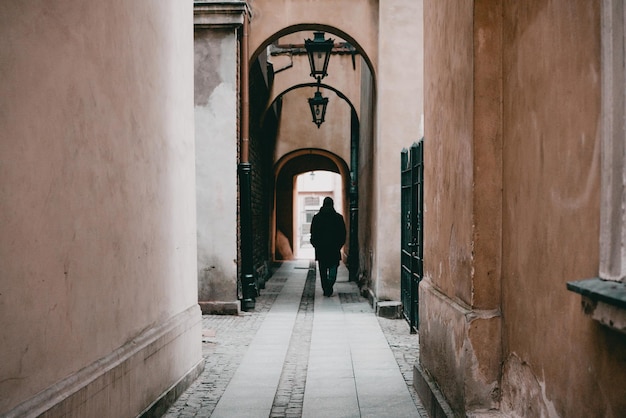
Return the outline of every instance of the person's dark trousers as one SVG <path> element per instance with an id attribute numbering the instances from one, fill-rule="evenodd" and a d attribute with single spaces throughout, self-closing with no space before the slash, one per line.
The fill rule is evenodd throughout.
<path id="1" fill-rule="evenodd" d="M 333 288 L 336 281 L 338 266 L 336 265 L 327 265 L 320 261 L 319 264 L 321 283 L 324 295 L 325 296 L 331 296 L 333 293 Z"/>

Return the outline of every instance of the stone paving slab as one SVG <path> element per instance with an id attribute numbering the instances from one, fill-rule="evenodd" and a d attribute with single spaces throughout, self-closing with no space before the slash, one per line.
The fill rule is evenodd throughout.
<path id="1" fill-rule="evenodd" d="M 212 416 L 228 418 L 234 416 L 266 418 L 270 416 L 294 326 L 300 303 L 308 270 L 291 268 L 289 276 L 265 317 L 238 368 L 213 412 Z M 289 264 L 281 267 L 285 270 L 293 266 Z"/>
<path id="2" fill-rule="evenodd" d="M 313 322 L 316 317 L 313 294 L 319 286 L 315 282 L 309 284 L 308 297 L 306 283 L 292 323 L 288 345 L 283 342 L 287 339 L 283 334 L 282 370 L 279 380 L 274 370 L 272 388 L 263 396 L 273 398 L 270 412 L 265 399 L 262 415 L 255 414 L 254 399 L 246 400 L 239 393 L 237 407 L 223 409 L 215 413 L 216 406 L 237 374 L 238 367 L 245 363 L 246 352 L 253 347 L 255 336 L 269 345 L 270 341 L 260 331 L 267 316 L 289 278 L 294 274 L 299 276 L 301 282 L 308 271 L 308 261 L 285 262 L 273 275 L 257 299 L 255 311 L 235 316 L 203 315 L 203 354 L 206 360 L 205 370 L 195 383 L 186 391 L 168 411 L 165 416 L 169 418 L 180 417 L 241 416 L 300 417 L 307 414 L 303 411 L 305 392 L 316 390 L 314 386 L 306 382 L 307 376 L 314 372 L 317 368 L 309 350 L 313 332 Z M 341 367 L 339 362 L 334 362 L 337 367 L 331 374 L 346 377 L 345 387 L 360 385 L 369 400 L 361 400 L 358 408 L 354 409 L 351 398 L 340 396 L 340 387 L 324 405 L 324 411 L 318 408 L 313 416 L 346 417 L 428 416 L 412 387 L 413 366 L 419 356 L 418 335 L 409 333 L 408 324 L 403 320 L 394 320 L 376 317 L 366 299 L 361 297 L 354 283 L 338 281 L 333 298 L 323 298 L 320 289 L 314 299 L 336 304 L 348 321 L 364 326 L 366 330 L 349 336 L 356 342 L 360 338 L 368 339 L 366 334 L 375 335 L 376 355 L 381 357 L 368 367 L 362 367 L 356 372 Z M 415 408 L 409 412 L 397 406 L 403 403 L 390 398 L 380 399 L 377 395 L 377 387 L 371 383 L 374 376 L 382 377 L 386 384 L 393 384 L 397 392 L 408 392 Z M 355 362 L 365 365 L 373 359 L 366 353 L 355 350 Z M 401 372 L 393 378 L 374 374 L 390 366 Z M 256 385 L 246 386 L 246 396 L 258 389 Z M 368 321 L 354 314 L 370 314 Z M 378 334 L 370 332 L 377 323 L 379 327 Z M 317 320 L 323 320 L 325 315 L 321 309 Z M 276 310 L 286 312 L 283 306 Z"/>
<path id="3" fill-rule="evenodd" d="M 336 289 L 340 297 L 323 298 L 320 291 L 316 294 L 314 327 L 310 351 L 311 363 L 307 380 L 303 417 L 333 417 L 337 416 L 376 417 L 413 417 L 420 416 L 417 407 L 411 396 L 389 345 L 373 312 L 365 300 L 358 302 L 342 295 L 351 294 L 359 296 L 356 284 L 341 280 L 348 278 L 345 270 L 339 280 Z"/>

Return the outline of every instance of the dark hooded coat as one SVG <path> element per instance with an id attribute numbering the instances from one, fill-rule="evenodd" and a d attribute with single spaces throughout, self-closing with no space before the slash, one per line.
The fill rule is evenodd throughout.
<path id="1" fill-rule="evenodd" d="M 331 204 L 330 206 L 323 206 L 317 214 L 313 217 L 311 225 L 311 243 L 315 249 L 315 257 L 320 263 L 331 266 L 339 265 L 341 258 L 340 251 L 346 240 L 346 231 L 344 219 L 340 214 L 336 212 Z"/>

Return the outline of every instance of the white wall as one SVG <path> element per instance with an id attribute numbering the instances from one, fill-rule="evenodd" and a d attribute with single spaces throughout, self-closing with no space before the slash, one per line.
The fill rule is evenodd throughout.
<path id="1" fill-rule="evenodd" d="M 195 107 L 196 141 L 198 244 L 198 280 L 199 298 L 203 311 L 210 312 L 225 310 L 231 313 L 237 313 L 239 309 L 237 289 L 237 160 L 238 131 L 237 120 L 237 41 L 235 28 L 219 29 L 197 30 L 195 37 Z"/>

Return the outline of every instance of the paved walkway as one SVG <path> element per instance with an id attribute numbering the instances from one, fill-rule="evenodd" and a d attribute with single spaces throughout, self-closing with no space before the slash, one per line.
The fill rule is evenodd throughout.
<path id="1" fill-rule="evenodd" d="M 275 271 L 258 298 L 255 311 L 236 316 L 203 315 L 203 354 L 206 359 L 205 369 L 200 377 L 167 412 L 166 418 L 193 417 L 378 417 L 428 417 L 411 385 L 413 367 L 418 357 L 418 335 L 410 334 L 405 320 L 390 320 L 376 317 L 366 299 L 360 296 L 356 284 L 348 281 L 347 270 L 341 265 L 333 297 L 323 297 L 316 270 L 310 268 L 309 259 L 284 263 Z"/>

